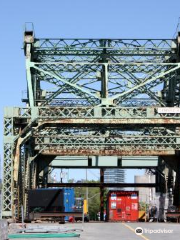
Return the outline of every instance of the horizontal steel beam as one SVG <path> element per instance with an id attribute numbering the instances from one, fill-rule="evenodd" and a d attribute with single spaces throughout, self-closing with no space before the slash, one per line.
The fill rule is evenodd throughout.
<path id="1" fill-rule="evenodd" d="M 53 217 L 51 218 L 55 217 L 59 217 L 70 216 L 78 217 L 82 217 L 82 212 L 49 212 L 47 213 L 37 212 L 35 213 L 30 213 L 30 219 L 34 220 L 35 219 Z"/>
<path id="2" fill-rule="evenodd" d="M 107 54 L 118 55 L 122 56 L 133 55 L 151 55 L 155 56 L 172 54 L 173 50 L 172 45 L 177 48 L 176 39 L 56 39 L 46 38 L 44 39 L 40 38 L 36 38 L 32 37 L 30 42 L 29 38 L 25 38 L 25 43 L 34 43 L 33 46 L 34 51 L 39 58 L 43 56 L 48 57 L 46 56 L 61 55 L 61 56 L 68 55 L 73 55 L 80 56 L 87 55 L 87 56 L 91 55 L 95 55 L 104 54 L 103 50 L 105 49 Z"/>
<path id="3" fill-rule="evenodd" d="M 143 169 L 150 168 L 156 168 L 158 165 L 158 157 L 146 156 L 148 157 L 142 157 L 138 156 L 138 157 L 131 156 L 127 157 L 127 156 L 123 157 L 119 157 L 115 156 L 116 157 L 107 156 L 109 157 L 91 156 L 57 156 L 51 163 L 49 167 L 54 169 L 59 168 L 65 168 L 69 169 L 74 168 L 78 169 L 82 168 L 87 169 L 85 168 L 91 169 L 108 168 L 106 169 L 113 168 L 125 168 L 123 169 L 130 168 L 139 168 Z"/>
<path id="4" fill-rule="evenodd" d="M 84 119 L 88 123 L 93 123 L 126 124 L 132 123 L 139 124 L 145 123 L 146 124 L 180 124 L 180 112 L 179 108 L 175 107 L 165 107 L 161 108 L 155 107 L 108 107 L 95 106 L 97 107 L 44 107 L 22 108 L 17 107 L 9 108 L 5 108 L 5 119 L 11 117 L 15 119 L 27 119 L 27 122 L 33 118 L 39 121 L 51 122 L 58 123 L 62 123 L 63 120 L 66 123 L 84 123 Z"/>
<path id="5" fill-rule="evenodd" d="M 61 168 L 65 169 L 63 168 L 68 169 L 97 169 L 104 168 L 108 169 L 106 168 L 110 169 L 108 168 L 115 169 L 147 169 L 151 168 L 152 169 L 157 168 L 157 166 L 153 166 L 149 165 L 150 166 L 145 166 L 137 165 L 139 166 L 134 166 L 134 164 L 132 161 L 133 166 L 120 166 L 122 167 L 116 166 L 104 166 L 106 165 L 102 166 L 73 166 L 63 165 L 61 166 L 57 165 L 49 166 L 49 168 L 57 169 L 60 168 L 61 170 Z"/>
<path id="6" fill-rule="evenodd" d="M 154 183 L 48 183 L 47 186 L 50 187 L 114 187 L 112 188 L 120 187 L 124 187 L 122 188 L 129 187 L 145 187 L 149 188 L 156 187 L 156 184 Z"/>
<path id="7" fill-rule="evenodd" d="M 35 149 L 41 151 L 42 156 L 43 155 L 68 156 L 93 156 L 91 155 L 98 156 L 151 156 L 158 156 L 175 155 L 176 151 L 174 150 L 169 150 L 153 149 L 151 150 L 147 149 L 143 149 L 143 147 L 140 148 L 142 149 L 132 149 L 132 147 L 127 148 L 126 150 L 122 148 L 123 149 L 116 149 L 108 148 L 110 149 L 104 148 L 104 149 L 84 148 L 70 148 L 72 147 L 67 148 L 66 146 L 63 148 L 59 148 L 59 149 L 51 147 L 47 148 L 49 147 L 43 149 L 43 147 L 38 149 L 39 148 Z"/>
<path id="8" fill-rule="evenodd" d="M 54 55 L 59 56 L 69 56 L 73 55 L 80 56 L 94 56 L 102 54 L 102 51 L 94 50 L 88 49 L 90 50 L 63 50 L 65 49 L 59 50 L 49 50 L 51 49 L 43 50 L 37 49 L 36 48 L 35 53 L 38 53 L 39 57 L 38 59 L 43 56 L 45 56 L 47 59 L 47 55 L 52 56 Z M 137 51 L 136 49 L 134 50 L 125 50 L 119 49 L 121 50 L 108 51 L 108 55 L 121 56 L 168 56 L 172 55 L 172 51 L 170 50 L 160 50 L 152 52 L 151 50 L 143 50 Z"/>
<path id="9" fill-rule="evenodd" d="M 66 118 L 68 119 L 63 119 L 45 120 L 39 121 L 40 124 L 84 124 L 82 125 L 89 124 L 115 124 L 113 125 L 122 124 L 126 124 L 126 125 L 130 124 L 134 124 L 138 125 L 143 124 L 153 124 L 151 125 L 160 124 L 166 125 L 175 124 L 180 124 L 180 119 L 178 118 L 161 118 L 137 118 L 133 117 L 135 118 L 113 119 L 101 119 L 97 118 L 87 119 L 72 119 Z"/>

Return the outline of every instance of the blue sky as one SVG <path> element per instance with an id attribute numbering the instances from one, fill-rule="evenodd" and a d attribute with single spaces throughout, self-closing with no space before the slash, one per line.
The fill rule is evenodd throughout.
<path id="1" fill-rule="evenodd" d="M 2 150 L 3 108 L 6 106 L 24 106 L 21 102 L 22 91 L 26 89 L 25 62 L 22 48 L 23 38 L 23 28 L 25 22 L 33 22 L 36 36 L 39 37 L 84 38 L 88 37 L 93 38 L 172 38 L 175 32 L 178 20 L 180 16 L 180 1 L 176 0 L 173 1 L 157 0 L 146 1 L 142 0 L 131 0 L 127 1 L 115 0 L 53 0 L 49 1 L 45 0 L 33 0 L 29 1 L 19 0 L 14 1 L 10 0 L 5 0 L 0 2 L 0 30 L 1 34 L 0 41 L 0 118 L 1 125 L 0 130 L 0 154 L 2 158 Z M 131 181 L 130 174 L 126 177 Z"/>

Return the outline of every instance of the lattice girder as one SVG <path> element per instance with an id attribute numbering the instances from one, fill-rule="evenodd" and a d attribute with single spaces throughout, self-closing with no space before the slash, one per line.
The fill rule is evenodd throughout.
<path id="1" fill-rule="evenodd" d="M 72 106 L 74 104 L 81 106 L 84 104 L 93 106 L 102 104 L 105 105 L 126 106 L 127 99 L 130 107 L 133 98 L 145 98 L 147 106 L 154 99 L 154 105 L 159 106 L 166 106 L 166 98 L 163 99 L 160 93 L 158 96 L 157 92 L 161 92 L 165 83 L 171 81 L 171 74 L 176 73 L 180 66 L 177 59 L 178 39 L 46 39 L 42 39 L 34 38 L 33 32 L 25 34 L 25 49 L 28 86 L 29 100 L 31 98 L 30 107 L 40 105 L 46 106 L 50 105 L 63 106 L 66 98 L 66 105 Z M 58 87 L 55 91 L 43 89 L 43 81 Z M 33 89 L 31 82 L 37 81 L 37 88 Z"/>
<path id="2" fill-rule="evenodd" d="M 22 107 L 7 108 L 4 118 L 4 173 L 3 196 L 3 216 L 9 216 L 20 215 L 20 204 L 24 205 L 25 213 L 27 209 L 27 189 L 37 186 L 38 165 L 38 161 L 42 156 L 48 158 L 60 155 L 69 156 L 87 156 L 92 155 L 111 156 L 144 155 L 169 156 L 178 154 L 180 150 L 180 135 L 179 126 L 180 122 L 179 97 L 180 93 L 179 84 L 180 74 L 179 51 L 179 38 L 175 39 L 47 39 L 35 38 L 32 31 L 25 32 L 24 46 L 26 61 L 27 85 L 28 85 L 26 102 L 28 107 Z"/>

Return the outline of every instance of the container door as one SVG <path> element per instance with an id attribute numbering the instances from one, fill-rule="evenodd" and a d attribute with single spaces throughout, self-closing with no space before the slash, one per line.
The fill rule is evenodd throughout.
<path id="1" fill-rule="evenodd" d="M 131 213 L 132 215 L 131 208 L 131 197 L 130 196 L 126 196 L 125 203 L 126 207 L 125 205 L 126 218 L 125 221 L 131 221 Z"/>
<path id="2" fill-rule="evenodd" d="M 112 220 L 116 220 L 116 209 L 117 207 L 116 202 L 117 198 L 116 194 L 112 193 L 109 198 L 109 219 Z"/>
<path id="3" fill-rule="evenodd" d="M 126 196 L 122 196 L 122 219 L 120 220 L 125 221 L 126 221 Z"/>
<path id="4" fill-rule="evenodd" d="M 133 193 L 131 196 L 131 210 L 132 216 L 131 217 L 131 221 L 137 221 L 138 219 L 138 200 L 139 202 L 137 193 Z"/>
<path id="5" fill-rule="evenodd" d="M 118 196 L 117 199 L 117 219 L 115 220 L 122 221 L 125 219 L 125 213 L 124 208 L 125 210 L 124 196 Z"/>

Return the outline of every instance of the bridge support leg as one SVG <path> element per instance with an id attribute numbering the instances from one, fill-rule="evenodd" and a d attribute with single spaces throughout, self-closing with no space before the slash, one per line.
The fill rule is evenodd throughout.
<path id="1" fill-rule="evenodd" d="M 102 167 L 100 170 L 100 182 L 102 185 L 100 188 L 100 221 L 103 221 L 104 219 L 104 189 L 103 185 L 104 181 L 104 170 Z"/>
<path id="2" fill-rule="evenodd" d="M 14 193 L 13 174 L 13 158 L 14 160 L 13 151 L 13 144 L 4 143 L 4 159 L 3 178 L 3 202 L 2 200 L 3 207 L 2 216 L 6 218 L 7 217 L 9 218 L 14 217 L 14 209 L 13 205 L 14 201 L 13 195 Z"/>
<path id="3" fill-rule="evenodd" d="M 167 184 L 168 198 L 168 207 L 169 207 L 173 205 L 173 198 L 172 191 L 174 186 L 173 179 L 174 171 L 170 168 L 169 167 L 168 176 Z"/>
<path id="4" fill-rule="evenodd" d="M 179 160 L 177 164 L 176 178 L 175 182 L 174 195 L 174 204 L 178 209 L 180 212 L 180 165 Z"/>

